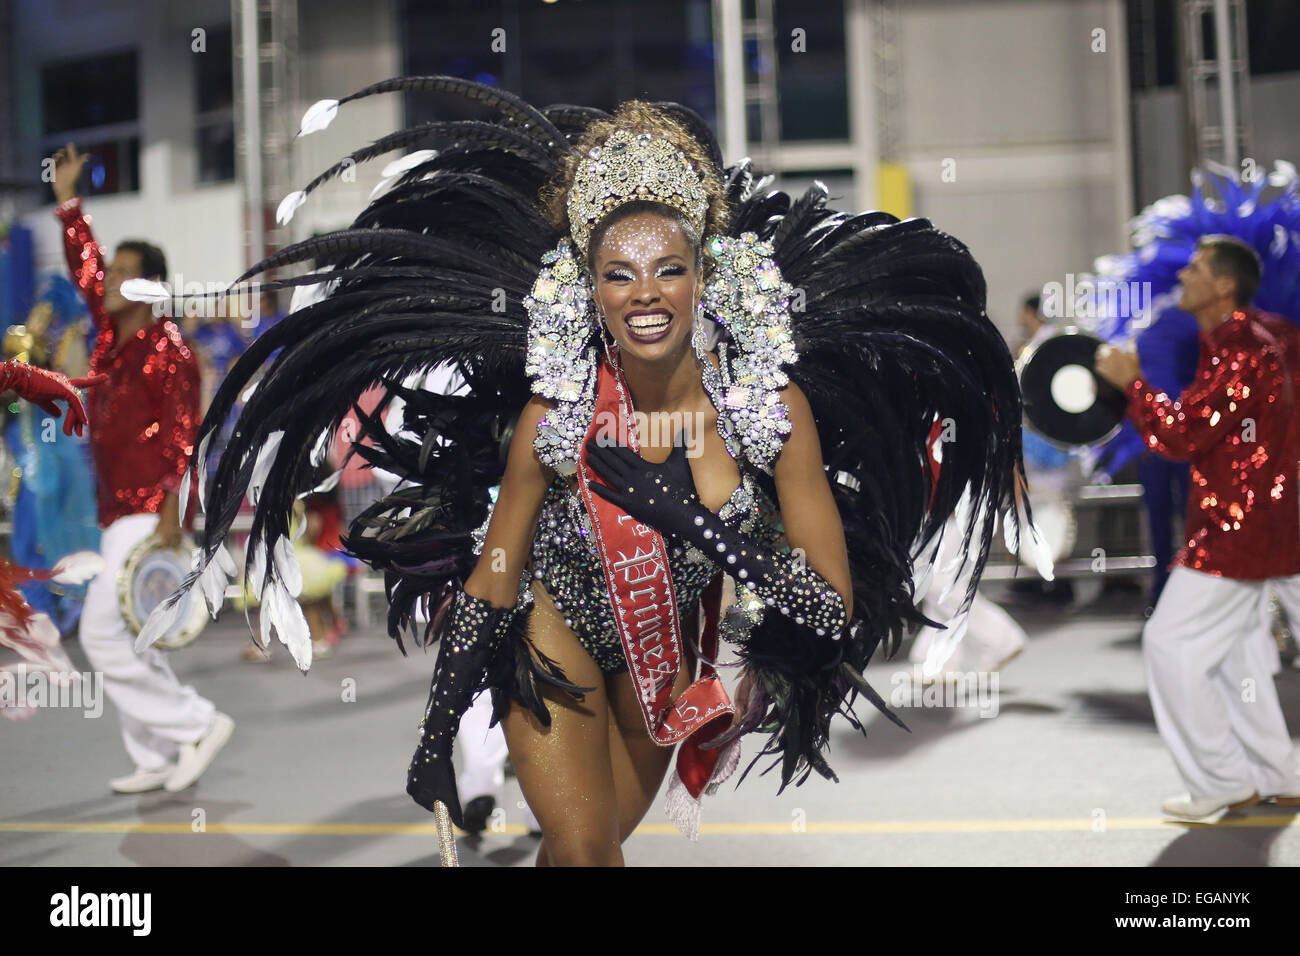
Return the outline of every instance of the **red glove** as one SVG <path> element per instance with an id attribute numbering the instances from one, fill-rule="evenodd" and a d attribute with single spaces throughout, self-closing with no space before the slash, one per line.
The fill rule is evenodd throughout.
<path id="1" fill-rule="evenodd" d="M 87 421 L 86 411 L 75 388 L 87 388 L 106 380 L 108 376 L 104 374 L 70 380 L 62 374 L 23 362 L 9 361 L 0 364 L 0 392 L 11 389 L 16 391 L 20 397 L 33 403 L 53 417 L 59 417 L 62 413 L 55 400 L 67 401 L 69 408 L 63 430 L 68 435 L 75 433 L 80 436 Z"/>

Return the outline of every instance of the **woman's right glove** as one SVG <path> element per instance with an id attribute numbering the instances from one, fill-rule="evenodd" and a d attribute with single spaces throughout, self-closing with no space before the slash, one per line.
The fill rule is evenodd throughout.
<path id="1" fill-rule="evenodd" d="M 452 750 L 462 716 L 483 684 L 489 662 L 502 645 L 515 617 L 515 608 L 495 608 L 488 602 L 461 591 L 456 595 L 447 626 L 443 629 L 420 744 L 410 765 L 407 791 L 418 804 L 433 812 L 435 800 L 446 804 L 455 825 L 464 827 L 452 760 Z"/>

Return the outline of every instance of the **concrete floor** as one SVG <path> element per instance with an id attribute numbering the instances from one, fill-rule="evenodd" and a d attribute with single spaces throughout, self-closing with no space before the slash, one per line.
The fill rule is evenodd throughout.
<path id="1" fill-rule="evenodd" d="M 873 715 L 865 740 L 845 725 L 834 738 L 831 761 L 842 781 L 837 785 L 816 777 L 778 797 L 772 777 L 751 776 L 742 786 L 706 799 L 702 837 L 693 845 L 668 824 L 659 805 L 624 846 L 629 865 L 1015 865 L 1156 866 L 1293 865 L 1300 863 L 1300 832 L 1290 811 L 1262 806 L 1210 827 L 1163 823 L 1158 810 L 1160 798 L 1183 788 L 1154 728 L 1140 659 L 1141 600 L 1120 592 L 1082 610 L 1013 612 L 1031 633 L 1030 646 L 1001 673 L 997 716 L 985 718 L 974 708 L 902 708 L 910 734 Z M 234 738 L 196 787 L 182 794 L 112 795 L 106 781 L 129 770 L 111 703 L 99 719 L 84 719 L 80 711 L 47 709 L 26 722 L 0 721 L 0 865 L 435 865 L 438 860 L 432 817 L 404 795 L 405 774 L 425 700 L 432 656 L 401 657 L 379 633 L 349 634 L 336 654 L 300 677 L 281 646 L 270 665 L 240 663 L 243 621 L 231 614 L 172 659 L 176 672 L 238 721 Z M 537 842 L 524 832 L 519 790 L 508 779 L 500 831 L 460 841 L 461 865 L 531 866 Z M 1287 670 L 1277 680 L 1291 728 L 1300 727 L 1300 672 Z M 867 677 L 886 696 L 907 664 L 901 659 L 872 666 Z M 68 650 L 79 668 L 85 661 L 74 641 Z M 355 681 L 355 701 L 344 700 L 347 681 Z"/>

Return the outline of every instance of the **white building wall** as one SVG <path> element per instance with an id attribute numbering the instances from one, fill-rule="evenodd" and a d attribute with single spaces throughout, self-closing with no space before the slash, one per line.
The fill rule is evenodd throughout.
<path id="1" fill-rule="evenodd" d="M 1300 73 L 1283 73 L 1253 78 L 1250 86 L 1252 127 L 1249 146 L 1251 155 L 1260 164 L 1270 170 L 1275 160 L 1284 160 L 1300 166 Z"/>
<path id="2" fill-rule="evenodd" d="M 242 202 L 239 183 L 198 184 L 193 142 L 195 71 L 191 47 L 191 30 L 230 23 L 230 0 L 188 0 L 184 5 L 155 0 L 120 0 L 110 6 L 86 0 L 25 0 L 16 13 L 16 100 L 19 105 L 20 155 L 39 168 L 40 72 L 43 63 L 136 47 L 141 63 L 140 192 L 91 198 L 85 202 L 99 240 L 111 248 L 123 238 L 145 238 L 162 246 L 176 280 L 226 283 L 245 269 Z M 325 96 L 337 97 L 400 72 L 400 51 L 392 5 L 386 1 L 359 6 L 341 0 L 319 0 L 300 4 L 299 63 L 301 101 L 293 106 L 292 127 L 308 104 Z M 347 151 L 401 125 L 401 98 L 385 95 L 344 110 L 334 128 L 295 143 L 295 183 L 303 183 Z M 324 187 L 294 222 L 294 238 L 346 225 L 363 206 L 378 170 L 369 179 L 363 166 L 355 182 Z M 19 218 L 35 232 L 39 272 L 63 269 L 57 222 L 47 204 Z"/>
<path id="3" fill-rule="evenodd" d="M 966 242 L 984 269 L 989 285 L 989 313 L 1014 344 L 1019 297 L 1069 273 L 1089 270 L 1096 256 L 1121 251 L 1130 192 L 1126 60 L 1120 0 L 913 0 L 898 5 L 901 79 L 901 155 L 913 182 L 915 212 Z M 1097 29 L 1105 30 L 1105 52 L 1092 51 Z"/>
<path id="4" fill-rule="evenodd" d="M 300 86 L 302 101 L 292 120 L 295 130 L 304 109 L 321 98 L 340 98 L 373 83 L 402 74 L 401 46 L 393 4 L 385 0 L 361 4 L 340 0 L 299 0 Z M 296 141 L 293 178 L 296 189 L 352 151 L 402 127 L 403 118 L 401 94 L 382 94 L 342 106 L 332 127 Z M 383 167 L 401 154 L 394 153 L 356 168 L 354 182 L 336 180 L 314 192 L 291 223 L 294 238 L 303 238 L 321 232 L 347 227 L 365 205 Z"/>

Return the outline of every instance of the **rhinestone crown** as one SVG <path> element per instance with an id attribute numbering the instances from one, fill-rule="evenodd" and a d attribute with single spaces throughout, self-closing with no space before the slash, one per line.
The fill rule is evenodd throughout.
<path id="1" fill-rule="evenodd" d="M 667 140 L 628 130 L 617 130 L 600 146 L 592 149 L 580 164 L 567 199 L 567 208 L 572 236 L 581 253 L 585 256 L 592 228 L 617 207 L 636 200 L 651 200 L 673 207 L 687 216 L 699 233 L 703 234 L 709 202 L 701 177 L 687 157 Z"/>

